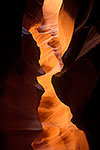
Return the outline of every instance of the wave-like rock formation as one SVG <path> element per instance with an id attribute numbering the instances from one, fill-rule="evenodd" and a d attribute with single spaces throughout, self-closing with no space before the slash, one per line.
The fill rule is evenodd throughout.
<path id="1" fill-rule="evenodd" d="M 62 57 L 68 47 L 71 40 L 74 29 L 75 20 L 71 18 L 71 17 L 64 9 L 62 0 L 55 0 L 51 2 L 50 0 L 45 0 L 42 8 L 43 14 L 43 21 L 34 25 L 34 26 L 29 29 L 31 30 L 29 30 L 37 44 L 40 48 L 40 60 L 39 62 L 41 66 L 45 72 L 45 74 L 37 77 L 38 81 L 43 87 L 45 91 L 41 98 L 40 104 L 38 108 L 39 116 L 43 129 L 43 132 L 38 135 L 36 139 L 32 142 L 32 146 L 34 150 L 85 150 L 89 150 L 89 148 L 86 136 L 84 132 L 84 131 L 78 129 L 76 125 L 75 125 L 71 122 L 72 116 L 72 114 L 70 108 L 61 102 L 58 98 L 53 87 L 51 82 L 52 78 L 53 75 L 62 70 L 63 66 Z"/>

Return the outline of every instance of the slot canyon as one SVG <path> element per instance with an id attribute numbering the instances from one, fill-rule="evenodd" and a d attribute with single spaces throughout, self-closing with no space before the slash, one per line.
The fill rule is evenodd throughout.
<path id="1" fill-rule="evenodd" d="M 6 44 L 4 44 L 4 50 L 1 54 L 1 58 L 5 58 L 6 62 L 2 61 L 0 67 L 1 71 L 0 78 L 0 138 L 1 136 L 0 144 L 3 150 L 77 150 L 98 150 L 99 141 L 97 137 L 99 134 L 99 120 L 97 120 L 99 116 L 99 102 L 100 94 L 99 96 L 100 82 L 100 62 L 99 58 L 100 36 L 100 16 L 96 16 L 98 15 L 99 6 L 97 0 L 86 0 L 82 1 L 76 0 L 27 0 L 19 7 L 20 1 L 16 5 L 16 9 L 12 9 L 17 15 L 14 22 L 13 15 L 15 14 L 9 12 L 8 14 L 11 18 L 7 20 L 8 22 L 6 35 L 9 34 L 8 40 Z M 6 47 L 11 50 L 6 53 Z M 16 24 L 12 27 L 12 22 Z M 7 29 L 11 27 L 12 31 Z M 9 24 L 10 20 L 11 24 Z"/>

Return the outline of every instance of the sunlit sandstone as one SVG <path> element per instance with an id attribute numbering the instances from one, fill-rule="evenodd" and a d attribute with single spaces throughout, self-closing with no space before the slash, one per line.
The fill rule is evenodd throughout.
<path id="1" fill-rule="evenodd" d="M 37 43 L 37 44 L 40 48 L 40 64 L 46 73 L 45 75 L 37 77 L 37 78 L 39 82 L 43 87 L 45 91 L 43 95 L 42 96 L 38 110 L 41 123 L 43 127 L 43 132 L 33 141 L 32 145 L 35 150 L 89 150 L 89 148 L 87 140 L 85 134 L 82 130 L 80 130 L 71 122 L 72 116 L 72 114 L 70 108 L 62 103 L 57 97 L 51 82 L 52 76 L 58 72 L 60 72 L 63 66 L 62 59 L 61 59 L 64 53 L 68 47 L 71 40 L 74 28 L 74 26 L 75 20 L 70 17 L 68 13 L 64 11 L 63 6 L 61 10 L 60 9 L 62 5 L 62 0 L 56 0 L 52 1 L 50 0 L 46 0 L 44 1 L 43 10 L 43 15 L 44 19 L 42 23 L 36 25 L 30 28 L 30 32 L 32 33 L 33 37 Z"/>

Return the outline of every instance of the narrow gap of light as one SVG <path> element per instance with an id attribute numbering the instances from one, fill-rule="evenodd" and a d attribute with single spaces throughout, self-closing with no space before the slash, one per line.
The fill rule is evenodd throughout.
<path id="1" fill-rule="evenodd" d="M 35 150 L 79 150 L 77 149 L 84 150 L 89 150 L 89 148 L 86 137 L 84 132 L 80 130 L 71 122 L 72 116 L 72 114 L 70 108 L 62 103 L 57 97 L 53 87 L 51 81 L 52 76 L 61 70 L 63 66 L 62 59 L 61 59 L 63 55 L 68 47 L 71 40 L 74 28 L 74 26 L 75 20 L 70 17 L 68 13 L 63 10 L 65 9 L 60 10 L 61 7 L 63 2 L 62 0 L 45 0 L 44 3 L 43 8 L 43 12 L 44 22 L 36 25 L 37 26 L 31 27 L 30 32 L 32 33 L 33 37 L 37 43 L 37 44 L 40 48 L 40 64 L 43 68 L 46 73 L 47 74 L 37 77 L 38 81 L 43 87 L 45 91 L 43 95 L 42 96 L 38 110 L 41 123 L 43 127 L 43 132 L 33 141 L 32 145 L 34 149 Z"/>

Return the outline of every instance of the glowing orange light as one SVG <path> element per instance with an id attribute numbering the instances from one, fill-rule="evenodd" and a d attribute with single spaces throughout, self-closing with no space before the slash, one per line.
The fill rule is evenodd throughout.
<path id="1" fill-rule="evenodd" d="M 37 43 L 37 44 L 40 48 L 40 64 L 46 73 L 45 75 L 37 77 L 37 78 L 39 82 L 43 87 L 45 91 L 43 95 L 42 96 L 38 110 L 41 123 L 43 127 L 43 132 L 33 141 L 32 145 L 35 150 L 79 150 L 77 149 L 83 150 L 87 150 L 89 149 L 86 137 L 84 132 L 80 130 L 71 122 L 72 114 L 69 107 L 63 104 L 58 98 L 51 83 L 51 79 L 54 74 L 62 70 L 63 64 L 61 58 L 68 47 L 69 44 L 71 40 L 74 28 L 74 19 L 72 19 L 64 9 L 60 10 L 62 4 L 62 0 L 45 0 L 44 3 L 43 8 L 43 12 L 44 20 L 42 24 L 38 24 L 31 28 L 30 31 L 32 34 Z"/>

